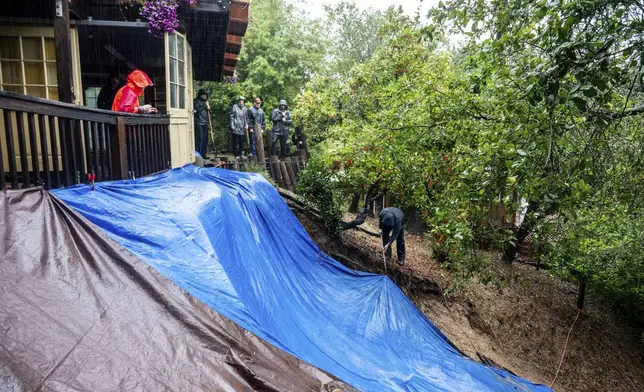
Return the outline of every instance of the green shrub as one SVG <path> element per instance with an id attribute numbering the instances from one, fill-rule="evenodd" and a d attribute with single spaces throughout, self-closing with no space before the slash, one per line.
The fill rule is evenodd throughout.
<path id="1" fill-rule="evenodd" d="M 335 181 L 334 174 L 323 160 L 317 157 L 312 157 L 309 161 L 305 170 L 301 173 L 298 181 L 297 192 L 301 196 L 313 207 L 318 210 L 322 217 L 327 228 L 331 234 L 335 234 L 339 233 L 341 218 L 341 211 L 340 204 L 336 199 L 334 188 Z"/>

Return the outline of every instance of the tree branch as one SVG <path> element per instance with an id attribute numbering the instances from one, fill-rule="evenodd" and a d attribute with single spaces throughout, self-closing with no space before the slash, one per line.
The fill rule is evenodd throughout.
<path id="1" fill-rule="evenodd" d="M 613 112 L 599 111 L 591 111 L 591 113 L 595 115 L 606 119 L 615 120 L 620 119 L 626 117 L 638 115 L 644 113 L 644 105 L 639 105 L 641 106 L 634 107 L 630 109 L 625 109 L 618 113 Z"/>
<path id="2" fill-rule="evenodd" d="M 429 129 L 433 128 L 437 126 L 443 125 L 447 123 L 447 121 L 442 121 L 444 122 L 440 122 L 432 124 L 425 124 L 417 125 L 417 124 L 406 126 L 391 128 L 385 128 L 390 131 L 395 131 L 414 128 L 429 128 Z"/>

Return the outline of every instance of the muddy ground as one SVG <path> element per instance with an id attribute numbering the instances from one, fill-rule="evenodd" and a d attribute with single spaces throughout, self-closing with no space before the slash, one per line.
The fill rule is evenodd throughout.
<path id="1" fill-rule="evenodd" d="M 498 260 L 494 265 L 497 274 L 504 276 L 505 283 L 499 287 L 472 282 L 465 285 L 464 289 L 454 294 L 444 295 L 443 287 L 449 287 L 452 277 L 433 259 L 431 249 L 421 236 L 406 235 L 408 254 L 405 267 L 399 267 L 394 263 L 388 264 L 388 274 L 427 316 L 461 351 L 478 360 L 490 360 L 494 363 L 536 383 L 550 385 L 557 370 L 568 331 L 576 316 L 577 287 L 573 284 L 552 277 L 545 271 L 537 271 L 534 267 L 520 264 L 508 265 Z M 644 392 L 644 354 L 635 331 L 627 326 L 611 309 L 592 297 L 587 297 L 586 306 L 576 322 L 567 347 L 566 357 L 554 387 L 554 391 L 571 392 L 581 391 L 596 392 Z M 295 211 L 311 236 L 324 251 L 355 270 L 385 273 L 378 239 L 357 230 L 345 231 L 340 238 L 332 239 L 316 219 L 301 212 Z M 377 222 L 369 219 L 364 226 L 377 232 Z"/>

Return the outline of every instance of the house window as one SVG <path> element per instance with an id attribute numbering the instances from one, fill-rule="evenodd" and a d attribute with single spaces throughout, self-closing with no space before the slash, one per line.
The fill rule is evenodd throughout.
<path id="1" fill-rule="evenodd" d="M 16 93 L 54 100 L 58 100 L 55 42 L 53 38 L 14 36 L 0 36 L 0 89 Z"/>
<path id="2" fill-rule="evenodd" d="M 186 79 L 185 46 L 185 38 L 178 34 L 171 34 L 168 41 L 169 45 L 169 65 L 170 99 L 170 104 L 171 108 L 186 109 Z"/>
<path id="3" fill-rule="evenodd" d="M 85 89 L 85 106 L 88 107 L 93 108 L 97 108 L 97 99 L 101 89 L 100 87 L 90 87 Z"/>

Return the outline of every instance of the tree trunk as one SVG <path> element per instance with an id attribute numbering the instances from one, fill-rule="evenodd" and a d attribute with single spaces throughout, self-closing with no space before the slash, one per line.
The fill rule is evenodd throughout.
<path id="1" fill-rule="evenodd" d="M 577 308 L 581 311 L 584 307 L 585 300 L 586 286 L 587 281 L 585 277 L 580 277 L 579 291 L 578 296 Z"/>
<path id="2" fill-rule="evenodd" d="M 354 193 L 353 196 L 352 201 L 350 205 L 349 210 L 348 212 L 353 213 L 357 213 L 359 204 L 360 202 L 360 194 L 358 193 Z"/>

